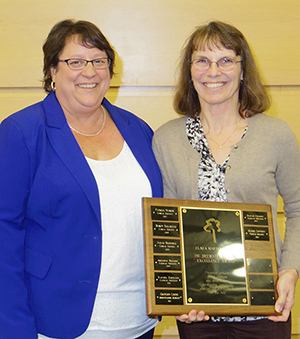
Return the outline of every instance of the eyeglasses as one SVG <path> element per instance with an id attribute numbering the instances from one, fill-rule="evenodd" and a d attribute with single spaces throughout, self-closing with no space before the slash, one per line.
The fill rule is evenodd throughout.
<path id="1" fill-rule="evenodd" d="M 64 60 L 59 60 L 59 62 L 65 62 L 71 70 L 81 70 L 85 68 L 89 62 L 92 63 L 93 67 L 98 70 L 101 69 L 105 69 L 109 67 L 111 62 L 111 59 L 107 58 L 97 58 L 92 60 L 88 60 L 76 58 L 72 58 Z"/>
<path id="2" fill-rule="evenodd" d="M 232 58 L 226 57 L 224 57 L 215 62 L 213 62 L 208 59 L 204 57 L 199 57 L 190 62 L 194 67 L 196 70 L 203 71 L 208 70 L 211 66 L 212 63 L 215 63 L 219 69 L 223 71 L 227 71 L 232 69 L 235 67 L 236 63 L 242 62 L 242 60 L 236 60 Z"/>

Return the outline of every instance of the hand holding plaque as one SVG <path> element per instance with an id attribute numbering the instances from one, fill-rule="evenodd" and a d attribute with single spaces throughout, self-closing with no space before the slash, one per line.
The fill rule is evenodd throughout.
<path id="1" fill-rule="evenodd" d="M 273 230 L 271 209 L 269 205 L 237 204 L 153 198 L 144 198 L 144 212 L 146 260 L 147 302 L 148 314 L 157 315 L 171 315 L 187 313 L 192 309 L 203 310 L 210 315 L 266 315 L 275 314 L 274 305 L 276 300 L 275 285 L 277 277 L 277 264 Z"/>

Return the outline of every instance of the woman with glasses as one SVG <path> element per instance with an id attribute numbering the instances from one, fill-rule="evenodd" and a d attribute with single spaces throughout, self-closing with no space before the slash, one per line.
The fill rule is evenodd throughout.
<path id="1" fill-rule="evenodd" d="M 0 265 L 0 338 L 19 339 L 56 338 L 64 339 L 77 338 L 91 339 L 152 338 L 157 320 L 147 317 L 146 312 L 141 197 L 162 197 L 162 180 L 151 146 L 153 132 L 146 123 L 131 113 L 113 105 L 105 99 L 113 73 L 115 54 L 109 43 L 96 26 L 89 22 L 65 20 L 55 25 L 50 32 L 44 45 L 44 88 L 48 95 L 43 101 L 14 114 L 2 122 L 0 129 L 0 190 L 1 194 L 0 217 L 1 260 Z"/>
<path id="2" fill-rule="evenodd" d="M 269 107 L 269 100 L 261 80 L 248 44 L 242 33 L 231 25 L 217 21 L 198 27 L 188 40 L 183 50 L 180 66 L 180 72 L 175 94 L 174 103 L 175 110 L 184 117 L 173 120 L 160 127 L 155 134 L 153 143 L 154 151 L 162 173 L 164 186 L 164 197 L 169 198 L 264 204 L 272 205 L 279 270 L 279 279 L 277 284 L 278 298 L 274 308 L 282 315 L 265 317 L 210 317 L 202 311 L 191 310 L 188 314 L 177 316 L 178 327 L 181 338 L 265 338 L 291 338 L 290 311 L 294 303 L 294 292 L 300 266 L 299 262 L 300 210 L 300 173 L 299 150 L 295 137 L 285 122 L 264 114 Z M 286 216 L 286 233 L 284 246 L 280 238 L 276 222 L 278 193 L 283 197 Z"/>

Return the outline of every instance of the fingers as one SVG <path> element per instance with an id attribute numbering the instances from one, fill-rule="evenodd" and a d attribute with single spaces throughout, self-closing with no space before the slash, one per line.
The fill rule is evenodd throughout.
<path id="1" fill-rule="evenodd" d="M 181 322 L 186 322 L 188 319 L 188 315 L 187 314 L 183 314 L 185 315 L 175 316 L 175 319 Z"/>
<path id="2" fill-rule="evenodd" d="M 283 310 L 282 314 L 277 316 L 269 316 L 268 319 L 275 322 L 286 322 L 288 319 L 290 314 L 290 310 Z"/>
<path id="3" fill-rule="evenodd" d="M 206 312 L 202 311 L 199 311 L 198 314 L 196 310 L 192 310 L 188 313 L 190 314 L 185 314 L 178 316 L 175 317 L 177 320 L 182 322 L 189 323 L 201 321 L 205 321 L 209 320 L 209 316 L 204 313 Z"/>
<path id="4" fill-rule="evenodd" d="M 280 291 L 278 291 L 279 295 L 278 299 L 275 304 L 275 308 L 276 312 L 280 313 L 288 307 L 288 291 L 286 291 L 283 293 Z M 293 299 L 292 302 L 293 304 Z M 289 309 L 291 308 L 290 306 Z"/>
<path id="5" fill-rule="evenodd" d="M 190 314 L 184 314 L 180 316 L 174 317 L 178 320 L 182 322 L 189 323 L 191 323 L 197 321 L 197 311 L 195 310 L 193 310 L 188 313 Z"/>
<path id="6" fill-rule="evenodd" d="M 279 315 L 269 316 L 268 319 L 273 321 L 276 322 L 283 322 L 287 321 L 290 314 L 290 311 L 292 307 L 294 302 L 292 300 L 292 303 L 287 302 L 284 296 L 280 296 L 275 305 L 275 309 L 278 313 L 282 312 L 281 315 Z"/>
<path id="7" fill-rule="evenodd" d="M 197 316 L 196 321 L 205 321 L 209 320 L 210 317 L 207 315 L 206 315 L 204 311 L 201 311 L 197 313 Z"/>
<path id="8" fill-rule="evenodd" d="M 291 309 L 294 305 L 294 301 L 295 287 L 297 282 L 298 276 L 298 272 L 292 269 L 290 270 L 284 270 L 279 273 L 279 278 L 277 284 L 278 300 L 276 301 L 275 308 L 276 312 L 282 312 L 282 314 L 277 316 L 269 316 L 268 319 L 276 322 L 283 321 L 287 321 L 289 317 Z"/>
<path id="9" fill-rule="evenodd" d="M 292 306 L 294 305 L 294 298 L 289 298 L 289 296 L 287 295 L 281 295 L 278 299 L 275 305 L 275 308 L 276 312 L 282 312 L 281 315 L 276 316 L 269 316 L 268 319 L 274 321 L 274 322 L 278 322 L 282 321 L 284 322 L 288 320 Z"/>

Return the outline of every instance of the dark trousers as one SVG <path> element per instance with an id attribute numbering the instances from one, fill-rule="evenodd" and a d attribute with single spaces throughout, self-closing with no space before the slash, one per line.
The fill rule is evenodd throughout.
<path id="1" fill-rule="evenodd" d="M 135 339 L 153 339 L 154 331 L 154 329 L 151 330 L 145 333 L 141 336 Z"/>
<path id="2" fill-rule="evenodd" d="M 286 322 L 275 322 L 265 319 L 253 321 L 239 322 L 220 322 L 206 321 L 188 324 L 177 321 L 177 323 L 179 334 L 181 339 L 278 339 L 291 339 L 291 318 Z"/>

